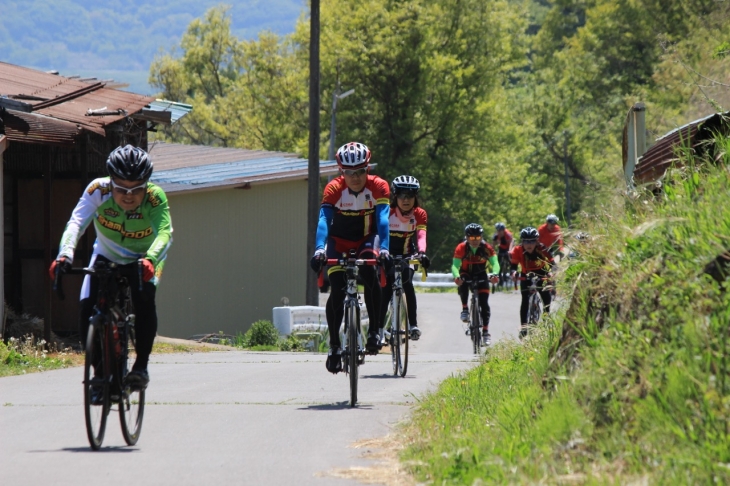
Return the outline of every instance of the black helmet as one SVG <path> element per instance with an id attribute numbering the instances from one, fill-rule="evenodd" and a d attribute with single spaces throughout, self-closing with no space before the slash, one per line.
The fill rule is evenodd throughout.
<path id="1" fill-rule="evenodd" d="M 410 192 L 416 194 L 420 188 L 420 184 L 418 180 L 414 177 L 409 175 L 402 175 L 395 178 L 392 182 L 392 193 L 397 194 L 403 192 Z"/>
<path id="2" fill-rule="evenodd" d="M 149 179 L 153 171 L 153 163 L 147 152 L 140 148 L 129 145 L 122 147 L 118 147 L 111 152 L 106 162 L 107 170 L 110 176 L 129 181 L 145 181 Z"/>
<path id="3" fill-rule="evenodd" d="M 520 237 L 522 241 L 531 241 L 529 240 L 536 241 L 539 236 L 539 232 L 533 227 L 527 227 L 522 229 L 520 233 Z"/>
<path id="4" fill-rule="evenodd" d="M 549 214 L 546 218 L 546 222 L 552 224 L 556 224 L 559 222 L 559 218 L 554 214 Z"/>
<path id="5" fill-rule="evenodd" d="M 464 231 L 466 236 L 481 236 L 483 233 L 483 229 L 481 225 L 474 223 L 470 223 L 465 227 Z"/>
<path id="6" fill-rule="evenodd" d="M 495 224 L 495 228 L 497 231 L 501 230 L 505 230 L 506 228 L 506 227 L 505 223 L 501 222 L 499 222 Z"/>

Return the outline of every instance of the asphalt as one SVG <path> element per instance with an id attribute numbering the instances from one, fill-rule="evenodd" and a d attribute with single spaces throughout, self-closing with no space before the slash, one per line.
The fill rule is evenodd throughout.
<path id="1" fill-rule="evenodd" d="M 50 485 L 133 484 L 137 485 L 274 484 L 320 485 L 357 484 L 352 480 L 326 476 L 329 470 L 370 465 L 358 450 L 347 447 L 357 441 L 384 436 L 400 421 L 406 419 L 416 400 L 447 377 L 477 364 L 459 318 L 460 302 L 456 293 L 419 293 L 419 316 L 423 337 L 412 344 L 407 378 L 392 377 L 389 353 L 369 358 L 361 369 L 358 407 L 350 409 L 348 381 L 344 374 L 330 375 L 324 368 L 325 355 L 308 353 L 214 352 L 152 356 L 149 369 L 151 377 L 141 438 L 135 447 L 125 446 L 116 414 L 112 410 L 101 452 L 90 451 L 85 434 L 81 367 L 0 379 L 0 476 L 3 484 Z M 489 297 L 492 310 L 491 333 L 494 341 L 517 337 L 519 294 L 501 293 Z"/>

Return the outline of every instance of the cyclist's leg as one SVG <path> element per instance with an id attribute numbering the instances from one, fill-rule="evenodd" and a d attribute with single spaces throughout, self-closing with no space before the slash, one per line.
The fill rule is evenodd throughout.
<path id="1" fill-rule="evenodd" d="M 417 304 L 416 295 L 412 280 L 414 272 L 412 268 L 407 268 L 403 273 L 402 283 L 403 289 L 406 299 L 409 323 L 410 327 L 418 327 L 417 318 Z"/>
<path id="2" fill-rule="evenodd" d="M 369 319 L 369 335 L 373 336 L 377 334 L 382 326 L 381 315 L 381 302 L 383 307 L 387 306 L 387 302 L 382 299 L 383 294 L 379 279 L 379 268 L 370 266 L 365 266 L 361 268 L 359 273 L 362 279 L 364 286 L 364 299 Z M 360 245 L 357 253 L 359 258 L 368 259 L 376 258 L 379 246 L 377 235 L 370 235 Z"/>
<path id="3" fill-rule="evenodd" d="M 135 315 L 136 359 L 131 371 L 146 371 L 150 353 L 151 353 L 158 326 L 158 322 L 156 308 L 156 285 L 150 282 L 144 282 L 141 292 L 136 284 L 129 285 Z"/>
<path id="4" fill-rule="evenodd" d="M 526 280 L 522 280 L 520 283 L 521 296 L 520 317 L 521 329 L 520 331 L 523 336 L 526 332 L 526 328 L 528 320 L 527 317 L 529 305 L 529 298 L 530 294 L 528 288 L 530 283 Z M 519 275 L 524 278 L 526 274 Z"/>
<path id="5" fill-rule="evenodd" d="M 387 274 L 387 279 L 386 286 L 382 290 L 382 304 L 380 308 L 380 321 L 384 327 L 388 324 L 385 319 L 390 303 L 393 293 L 392 287 L 394 279 L 394 273 Z"/>
<path id="6" fill-rule="evenodd" d="M 547 314 L 550 312 L 550 308 L 552 297 L 552 292 L 549 290 L 545 290 L 543 287 L 539 292 L 543 302 L 543 305 L 544 313 Z"/>
<path id="7" fill-rule="evenodd" d="M 489 290 L 490 284 L 485 274 L 480 279 L 478 286 L 478 299 L 482 321 L 483 334 L 488 334 L 488 329 L 491 312 L 488 301 L 489 297 Z"/>
<path id="8" fill-rule="evenodd" d="M 98 278 L 90 275 L 85 275 L 80 294 L 79 332 L 82 351 L 85 348 L 86 340 L 88 334 L 89 320 L 92 315 L 94 306 L 98 295 Z M 89 266 L 93 266 L 97 259 L 105 261 L 109 261 L 105 258 L 94 254 L 91 258 Z"/>
<path id="9" fill-rule="evenodd" d="M 458 287 L 458 293 L 461 300 L 462 308 L 460 318 L 463 322 L 468 322 L 468 306 L 469 288 L 466 283 L 462 283 L 462 285 Z"/>
<path id="10" fill-rule="evenodd" d="M 326 305 L 326 316 L 329 332 L 329 343 L 331 348 L 337 347 L 341 347 L 339 331 L 344 315 L 344 308 L 343 304 L 346 293 L 346 275 L 343 267 L 333 267 L 324 271 L 328 271 L 330 283 L 330 293 Z"/>

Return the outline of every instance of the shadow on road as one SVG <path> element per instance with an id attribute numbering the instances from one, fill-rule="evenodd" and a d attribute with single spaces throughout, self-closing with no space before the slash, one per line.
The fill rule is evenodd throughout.
<path id="1" fill-rule="evenodd" d="M 27 452 L 32 453 L 55 453 L 60 451 L 64 452 L 83 453 L 126 453 L 139 452 L 139 448 L 131 448 L 127 446 L 116 446 L 104 447 L 97 451 L 93 451 L 90 447 L 86 446 L 87 447 L 81 447 L 65 448 L 54 450 L 32 450 Z"/>
<path id="2" fill-rule="evenodd" d="M 344 402 L 339 402 L 328 404 L 308 405 L 310 406 L 301 407 L 296 410 L 330 411 L 337 410 L 351 409 L 349 401 L 342 401 Z M 364 405 L 358 404 L 353 408 L 366 409 L 372 409 L 372 405 Z"/>
<path id="3" fill-rule="evenodd" d="M 416 378 L 416 375 L 406 375 L 405 377 L 401 377 L 397 375 L 393 375 L 392 373 L 385 373 L 387 374 L 375 375 L 361 375 L 360 378 L 365 379 L 385 379 L 389 378 L 396 379 L 402 379 L 406 378 L 407 379 Z"/>

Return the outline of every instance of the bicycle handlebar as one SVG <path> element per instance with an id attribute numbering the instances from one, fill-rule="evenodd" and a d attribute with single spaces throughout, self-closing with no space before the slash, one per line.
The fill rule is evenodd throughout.
<path id="1" fill-rule="evenodd" d="M 55 269 L 55 275 L 53 283 L 53 288 L 60 300 L 65 300 L 65 294 L 63 291 L 62 279 L 64 274 L 73 275 L 92 275 L 108 273 L 115 273 L 123 277 L 129 278 L 138 277 L 139 289 L 141 292 L 143 288 L 143 279 L 142 275 L 143 271 L 142 259 L 137 260 L 136 270 L 116 264 L 112 267 L 99 268 L 95 266 L 85 267 L 73 267 L 63 270 L 59 264 Z"/>
<path id="2" fill-rule="evenodd" d="M 366 265 L 370 265 L 374 266 L 379 264 L 379 261 L 376 259 L 342 258 L 344 259 L 328 259 L 324 260 L 326 265 L 348 265 L 351 261 L 357 266 Z"/>

